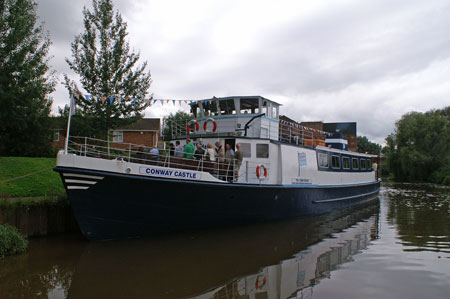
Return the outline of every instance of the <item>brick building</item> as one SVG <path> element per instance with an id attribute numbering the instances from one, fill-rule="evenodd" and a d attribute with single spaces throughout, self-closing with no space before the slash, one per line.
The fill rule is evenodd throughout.
<path id="1" fill-rule="evenodd" d="M 113 145 L 117 147 L 121 146 L 117 143 L 130 143 L 139 145 L 143 145 L 149 147 L 153 147 L 157 146 L 160 136 L 161 131 L 160 122 L 160 118 L 143 118 L 133 123 L 110 131 L 111 140 Z"/>

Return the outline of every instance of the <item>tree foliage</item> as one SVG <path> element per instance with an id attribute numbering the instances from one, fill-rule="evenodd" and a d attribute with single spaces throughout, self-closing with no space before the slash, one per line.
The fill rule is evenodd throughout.
<path id="1" fill-rule="evenodd" d="M 184 130 L 185 133 L 187 123 L 195 117 L 191 114 L 187 113 L 183 111 L 179 111 L 174 114 L 170 112 L 170 115 L 164 119 L 163 128 L 163 134 L 164 140 L 170 140 L 172 135 L 179 134 Z"/>
<path id="2" fill-rule="evenodd" d="M 450 184 L 450 106 L 440 110 L 432 110 L 425 113 L 413 112 L 408 113 L 402 116 L 400 120 L 396 122 L 396 129 L 395 134 L 389 135 L 386 139 L 387 145 L 383 151 L 387 158 L 390 172 L 394 175 L 395 179 L 400 181 L 427 182 Z"/>
<path id="3" fill-rule="evenodd" d="M 382 147 L 379 144 L 369 141 L 367 137 L 365 136 L 358 136 L 357 139 L 358 148 L 358 152 L 368 153 L 376 155 L 379 155 L 381 152 Z"/>
<path id="4" fill-rule="evenodd" d="M 42 25 L 37 26 L 36 3 L 31 0 L 1 0 L 0 5 L 0 155 L 7 156 L 36 156 L 47 155 L 51 152 L 49 138 L 49 116 L 52 100 L 47 96 L 54 91 L 55 81 L 54 76 L 49 70 L 47 54 L 51 43 L 48 34 L 43 29 Z"/>
<path id="5" fill-rule="evenodd" d="M 105 134 L 111 129 L 123 123 L 123 119 L 132 119 L 132 116 L 138 116 L 146 107 L 145 98 L 151 83 L 151 73 L 146 71 L 147 62 L 137 66 L 140 55 L 131 51 L 127 39 L 127 24 L 123 21 L 119 12 L 114 13 L 112 0 L 93 0 L 93 10 L 91 11 L 85 7 L 83 11 L 84 19 L 84 33 L 77 36 L 72 44 L 72 60 L 65 58 L 71 69 L 80 76 L 83 88 L 91 97 L 75 97 L 79 109 L 77 113 L 93 117 L 95 129 Z M 69 91 L 70 95 L 76 95 L 83 94 L 75 83 L 66 74 L 65 84 Z"/>

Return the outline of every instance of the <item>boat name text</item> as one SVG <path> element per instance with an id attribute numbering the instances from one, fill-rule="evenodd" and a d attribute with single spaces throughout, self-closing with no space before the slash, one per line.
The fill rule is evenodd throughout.
<path id="1" fill-rule="evenodd" d="M 173 177 L 178 178 L 197 179 L 197 173 L 190 172 L 186 171 L 173 170 L 159 169 L 147 167 L 140 167 L 140 173 L 143 174 L 160 176 Z"/>

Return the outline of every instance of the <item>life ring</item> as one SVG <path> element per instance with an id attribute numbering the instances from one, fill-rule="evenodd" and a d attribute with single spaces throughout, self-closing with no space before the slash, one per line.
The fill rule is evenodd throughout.
<path id="1" fill-rule="evenodd" d="M 186 127 L 188 135 L 189 134 L 191 134 L 191 125 L 194 124 L 195 124 L 195 129 L 194 133 L 195 132 L 199 130 L 199 125 L 197 121 L 196 120 L 193 120 L 189 121 Z"/>
<path id="2" fill-rule="evenodd" d="M 265 275 L 259 274 L 256 279 L 255 286 L 256 290 L 260 289 L 267 283 L 267 279 Z M 262 280 L 261 282 L 259 281 Z"/>
<path id="3" fill-rule="evenodd" d="M 263 179 L 267 178 L 268 173 L 267 169 L 264 165 L 260 164 L 258 166 L 257 164 L 256 171 L 256 175 L 258 179 Z M 261 178 L 261 174 L 260 172 L 262 167 L 263 171 L 263 178 Z"/>
<path id="4" fill-rule="evenodd" d="M 212 118 L 208 118 L 204 123 L 203 127 L 204 131 L 208 133 L 211 132 L 211 131 L 207 129 L 208 123 L 211 122 L 213 123 L 213 127 L 212 132 L 215 132 L 217 128 L 217 124 L 215 120 Z"/>

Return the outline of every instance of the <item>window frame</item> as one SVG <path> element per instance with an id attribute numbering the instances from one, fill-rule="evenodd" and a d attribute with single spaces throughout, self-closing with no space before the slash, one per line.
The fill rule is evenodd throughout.
<path id="1" fill-rule="evenodd" d="M 342 169 L 349 170 L 350 168 L 350 157 L 342 157 Z M 345 165 L 344 160 L 345 162 L 345 160 L 348 161 L 348 165 L 346 168 Z"/>
<path id="2" fill-rule="evenodd" d="M 359 170 L 359 159 L 354 157 L 352 157 L 352 170 Z M 355 162 L 356 160 L 356 167 L 354 166 Z"/>
<path id="3" fill-rule="evenodd" d="M 114 130 L 113 133 L 113 142 L 118 143 L 124 142 L 123 141 L 123 131 L 118 130 Z"/>
<path id="4" fill-rule="evenodd" d="M 339 155 L 333 155 L 332 153 L 331 158 L 331 165 L 332 169 L 341 169 L 341 160 Z M 334 161 L 337 161 L 338 162 L 338 166 L 334 166 Z"/>
<path id="5" fill-rule="evenodd" d="M 268 159 L 270 155 L 269 154 L 269 144 L 265 143 L 256 143 L 256 158 L 264 159 Z M 262 153 L 259 151 L 259 147 L 260 149 L 262 145 L 263 146 L 267 148 L 266 155 L 267 156 L 263 156 L 259 155 Z"/>

